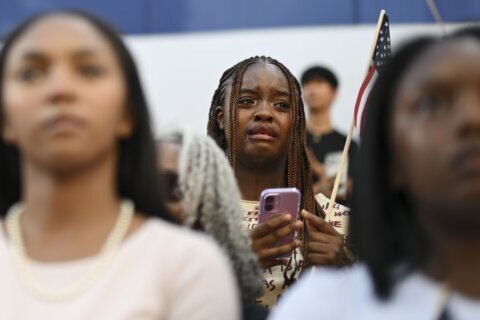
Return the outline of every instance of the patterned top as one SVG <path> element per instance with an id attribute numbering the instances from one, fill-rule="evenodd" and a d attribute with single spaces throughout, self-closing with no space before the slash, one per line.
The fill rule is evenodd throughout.
<path id="1" fill-rule="evenodd" d="M 327 222 L 329 222 L 336 230 L 338 232 L 344 237 L 344 241 L 348 246 L 349 240 L 348 229 L 349 223 L 349 219 L 350 209 L 347 207 L 337 203 L 334 203 L 332 213 L 332 217 L 327 218 Z M 322 209 L 326 212 L 328 208 L 329 202 L 329 198 L 320 193 L 315 196 L 315 197 Z"/>
<path id="2" fill-rule="evenodd" d="M 285 290 L 295 282 L 303 270 L 303 254 L 298 247 L 289 258 L 283 259 L 279 259 L 279 265 L 264 269 L 264 279 L 263 281 L 265 292 L 262 296 L 257 299 L 258 303 L 268 308 L 275 306 Z M 242 224 L 245 229 L 249 231 L 255 227 L 258 223 L 258 208 L 259 202 L 242 200 L 241 202 L 244 209 L 244 216 Z M 335 202 L 333 218 L 329 222 L 346 238 L 344 230 L 348 230 L 348 217 L 349 209 Z M 327 208 L 329 199 L 319 193 L 316 198 L 323 209 Z"/>

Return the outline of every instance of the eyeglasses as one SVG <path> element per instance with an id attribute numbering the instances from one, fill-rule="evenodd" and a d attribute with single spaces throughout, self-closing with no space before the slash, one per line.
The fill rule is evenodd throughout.
<path id="1" fill-rule="evenodd" d="M 162 196 L 165 201 L 172 202 L 178 202 L 183 200 L 183 194 L 179 186 L 178 179 L 178 174 L 171 172 L 161 172 L 159 173 L 162 184 Z"/>

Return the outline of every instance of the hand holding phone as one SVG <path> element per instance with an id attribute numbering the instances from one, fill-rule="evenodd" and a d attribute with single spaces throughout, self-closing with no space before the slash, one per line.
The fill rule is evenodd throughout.
<path id="1" fill-rule="evenodd" d="M 300 203 L 300 192 L 295 188 L 271 188 L 263 191 L 260 197 L 259 218 L 259 224 L 264 224 L 275 216 L 289 214 L 289 221 L 285 221 L 281 225 L 279 221 L 278 227 L 282 227 L 289 224 L 293 223 L 297 220 Z M 293 226 L 291 229 L 273 230 L 277 238 L 274 243 L 270 246 L 279 248 L 294 243 L 296 230 Z M 283 258 L 287 257 L 291 254 L 291 250 L 287 252 L 279 254 L 276 258 Z"/>

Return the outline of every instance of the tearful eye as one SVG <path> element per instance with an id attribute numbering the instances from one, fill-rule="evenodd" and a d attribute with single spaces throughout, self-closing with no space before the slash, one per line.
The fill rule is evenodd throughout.
<path id="1" fill-rule="evenodd" d="M 288 109 L 290 108 L 289 103 L 285 102 L 281 101 L 283 102 L 278 102 L 274 104 L 275 106 L 280 108 L 283 109 Z"/>
<path id="2" fill-rule="evenodd" d="M 250 98 L 243 98 L 239 99 L 237 103 L 238 103 L 239 106 L 246 106 L 253 105 L 257 102 L 254 99 Z"/>

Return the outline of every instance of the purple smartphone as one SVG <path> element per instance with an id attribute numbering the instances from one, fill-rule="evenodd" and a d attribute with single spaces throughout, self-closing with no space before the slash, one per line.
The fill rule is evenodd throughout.
<path id="1" fill-rule="evenodd" d="M 297 219 L 300 206 L 300 200 L 301 196 L 299 190 L 295 188 L 273 188 L 269 189 L 266 189 L 261 193 L 259 211 L 259 224 L 263 223 L 268 220 L 272 216 L 282 213 L 287 213 L 291 215 L 293 221 Z M 281 245 L 287 244 L 293 241 L 295 237 L 295 233 L 292 233 L 280 239 L 275 243 L 274 247 L 283 246 Z M 279 257 L 280 258 L 288 257 L 290 253 L 285 256 Z"/>

